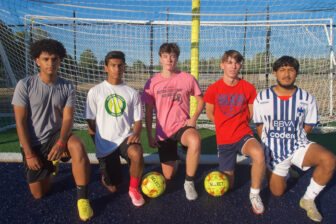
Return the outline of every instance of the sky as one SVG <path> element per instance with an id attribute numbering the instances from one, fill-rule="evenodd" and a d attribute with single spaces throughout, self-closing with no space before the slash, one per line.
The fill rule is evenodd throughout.
<path id="1" fill-rule="evenodd" d="M 8 24 L 14 25 L 33 24 L 37 28 L 40 24 L 48 32 L 51 37 L 62 41 L 73 57 L 75 53 L 74 45 L 76 41 L 76 58 L 80 59 L 80 54 L 86 49 L 92 49 L 99 62 L 109 50 L 121 50 L 125 52 L 129 63 L 141 59 L 147 66 L 150 62 L 150 37 L 150 25 L 136 25 L 121 23 L 107 26 L 98 24 L 105 24 L 114 20 L 120 20 L 134 22 L 180 21 L 186 24 L 177 26 L 169 26 L 168 33 L 168 40 L 179 43 L 181 50 L 180 61 L 190 58 L 191 45 L 190 41 L 191 31 L 190 27 L 192 0 L 140 0 L 126 1 L 116 0 L 112 1 L 108 0 L 40 0 L 1 0 L 0 5 L 0 17 Z M 336 21 L 336 2 L 332 0 L 323 0 L 319 1 L 313 0 L 300 1 L 276 0 L 248 0 L 244 1 L 236 0 L 202 0 L 201 5 L 201 21 L 226 22 L 237 23 L 245 21 L 258 21 L 267 19 L 267 7 L 269 7 L 269 20 L 293 20 L 330 18 Z M 245 54 L 247 58 L 251 58 L 256 54 L 266 50 L 266 40 L 267 26 L 234 26 L 202 26 L 200 33 L 200 58 L 206 59 L 211 58 L 219 58 L 225 50 L 236 49 L 243 52 L 245 45 Z M 327 57 L 329 49 L 326 33 L 323 26 L 309 26 L 305 27 L 293 26 L 274 26 L 271 30 L 271 52 L 275 57 L 285 53 L 298 57 L 303 57 L 314 51 L 314 57 Z M 162 43 L 167 41 L 166 25 L 154 25 L 153 30 L 153 51 L 154 63 L 158 62 L 157 50 Z M 89 19 L 76 22 L 77 33 L 74 35 L 73 21 L 68 19 L 39 19 L 29 20 L 34 17 L 29 15 L 66 17 L 72 19 L 74 11 L 76 14 L 76 18 Z M 25 28 L 21 26 L 17 26 L 12 28 L 17 32 Z M 51 24 L 67 24 L 56 28 Z M 321 21 L 311 21 L 306 23 L 321 23 Z M 334 49 L 336 40 L 333 36 L 333 47 Z"/>

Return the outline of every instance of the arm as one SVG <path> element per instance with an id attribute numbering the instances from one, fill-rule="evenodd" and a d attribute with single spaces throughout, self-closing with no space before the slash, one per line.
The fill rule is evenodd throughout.
<path id="1" fill-rule="evenodd" d="M 262 124 L 257 126 L 256 125 L 256 129 L 259 137 L 261 138 L 263 126 Z"/>
<path id="2" fill-rule="evenodd" d="M 96 126 L 96 122 L 95 120 L 87 119 L 88 125 L 88 130 L 91 137 L 93 141 L 94 144 L 95 142 L 95 134 Z"/>
<path id="3" fill-rule="evenodd" d="M 214 104 L 206 103 L 206 114 L 209 119 L 210 120 L 214 123 L 215 123 L 214 112 Z"/>
<path id="4" fill-rule="evenodd" d="M 314 126 L 304 125 L 304 129 L 307 134 L 308 134 L 312 131 L 313 127 Z"/>
<path id="5" fill-rule="evenodd" d="M 53 160 L 59 160 L 61 157 L 66 148 L 67 141 L 70 136 L 72 130 L 74 117 L 74 107 L 70 107 L 66 106 L 63 110 L 63 117 L 61 129 L 60 134 L 60 136 L 57 142 L 59 142 L 65 145 L 66 146 L 62 146 L 58 144 L 54 145 L 48 155 L 48 160 L 52 161 Z"/>
<path id="6" fill-rule="evenodd" d="M 28 168 L 32 170 L 37 170 L 41 168 L 42 167 L 42 163 L 37 155 L 35 155 L 33 151 L 31 146 L 29 133 L 28 128 L 27 120 L 28 112 L 26 107 L 23 107 L 14 105 L 14 112 L 15 116 L 17 133 L 25 155 Z M 29 159 L 26 158 L 28 157 Z"/>
<path id="7" fill-rule="evenodd" d="M 198 95 L 200 96 L 195 96 L 196 101 L 197 103 L 196 110 L 192 117 L 187 121 L 186 125 L 189 126 L 196 127 L 197 120 L 201 113 L 204 107 L 204 102 L 202 96 L 203 95 Z"/>
<path id="8" fill-rule="evenodd" d="M 253 116 L 253 104 L 248 104 L 249 116 L 249 121 L 251 121 Z"/>
<path id="9" fill-rule="evenodd" d="M 128 139 L 127 144 L 134 143 L 140 143 L 140 137 L 142 129 L 142 121 L 140 120 L 135 122 L 134 121 L 133 129 L 133 133 Z"/>
<path id="10" fill-rule="evenodd" d="M 152 130 L 153 116 L 154 104 L 147 104 L 146 102 L 145 107 L 145 118 L 147 134 L 148 139 L 148 143 L 150 147 L 154 148 L 158 147 L 158 144 L 155 138 L 153 138 L 152 134 Z"/>

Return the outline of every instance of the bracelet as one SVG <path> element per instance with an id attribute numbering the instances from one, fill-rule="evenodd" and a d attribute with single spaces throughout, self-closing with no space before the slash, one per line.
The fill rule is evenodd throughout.
<path id="1" fill-rule="evenodd" d="M 36 157 L 36 155 L 34 154 L 30 154 L 32 155 L 26 156 L 26 159 L 30 159 Z"/>
<path id="2" fill-rule="evenodd" d="M 61 142 L 56 142 L 56 144 L 62 147 L 65 147 L 65 144 Z"/>

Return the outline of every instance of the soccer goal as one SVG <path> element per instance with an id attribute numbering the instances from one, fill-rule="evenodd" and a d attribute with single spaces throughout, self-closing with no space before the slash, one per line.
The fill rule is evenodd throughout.
<path id="1" fill-rule="evenodd" d="M 166 4 L 171 7 L 164 10 L 155 8 L 155 4 L 162 4 L 162 1 L 142 1 L 138 8 L 129 1 L 125 1 L 116 6 L 105 1 L 101 5 L 68 0 L 61 3 L 54 1 L 43 1 L 44 9 L 50 13 L 44 13 L 42 9 L 29 9 L 10 14 L 12 18 L 1 22 L 0 39 L 0 86 L 0 128 L 12 127 L 14 123 L 13 111 L 10 102 L 16 82 L 25 76 L 36 74 L 38 70 L 28 53 L 29 46 L 34 41 L 44 38 L 53 38 L 62 42 L 67 50 L 67 55 L 61 66 L 60 75 L 73 82 L 77 92 L 77 98 L 75 118 L 76 127 L 85 128 L 85 121 L 83 115 L 87 91 L 107 77 L 104 71 L 104 57 L 109 50 L 122 50 L 126 55 L 127 68 L 124 77 L 125 82 L 141 92 L 147 79 L 161 69 L 158 53 L 159 46 L 165 42 L 177 42 L 181 49 L 178 68 L 191 73 L 191 1 L 184 1 Z M 316 130 L 321 131 L 336 131 L 336 105 L 335 62 L 333 36 L 333 18 L 320 13 L 307 16 L 310 18 L 287 16 L 288 12 L 281 12 L 273 6 L 269 13 L 264 4 L 262 12 L 260 9 L 239 11 L 238 6 L 234 7 L 235 12 L 229 15 L 228 10 L 225 1 L 216 1 L 218 5 L 225 13 L 210 7 L 217 7 L 210 1 L 202 1 L 200 15 L 198 77 L 203 93 L 209 85 L 222 78 L 222 72 L 219 66 L 221 57 L 225 50 L 234 49 L 240 51 L 245 57 L 244 65 L 241 71 L 241 77 L 254 84 L 258 92 L 276 83 L 272 73 L 272 63 L 281 55 L 292 55 L 300 61 L 300 72 L 296 84 L 300 87 L 309 91 L 318 101 L 321 124 Z M 199 121 L 199 127 L 214 128 L 203 112 Z M 36 1 L 22 1 L 35 6 L 38 7 Z M 85 7 L 86 13 L 80 13 Z M 0 10 L 0 15 L 7 14 Z"/>

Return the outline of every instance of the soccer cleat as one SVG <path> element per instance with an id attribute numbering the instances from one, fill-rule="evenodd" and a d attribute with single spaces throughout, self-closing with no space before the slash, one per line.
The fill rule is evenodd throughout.
<path id="1" fill-rule="evenodd" d="M 259 194 L 251 194 L 250 192 L 250 200 L 252 207 L 253 212 L 257 215 L 260 215 L 264 213 L 265 209 L 263 203 Z"/>
<path id="2" fill-rule="evenodd" d="M 77 205 L 80 219 L 83 221 L 87 221 L 89 219 L 93 216 L 93 211 L 91 207 L 88 199 L 80 199 L 77 201 Z"/>
<path id="3" fill-rule="evenodd" d="M 145 201 L 142 195 L 137 188 L 131 188 L 130 186 L 129 191 L 129 195 L 132 200 L 133 205 L 137 207 L 139 207 L 143 205 L 144 205 Z"/>
<path id="4" fill-rule="evenodd" d="M 312 220 L 316 222 L 320 222 L 322 221 L 322 217 L 318 210 L 317 209 L 314 200 L 310 199 L 307 199 L 301 198 L 300 203 L 300 207 L 306 210 L 307 214 L 308 217 Z"/>
<path id="5" fill-rule="evenodd" d="M 186 198 L 189 200 L 196 200 L 198 196 L 198 195 L 195 189 L 194 182 L 192 181 L 188 181 L 186 180 L 184 184 L 185 194 L 186 192 Z"/>
<path id="6" fill-rule="evenodd" d="M 58 172 L 59 170 L 59 160 L 54 160 L 53 162 L 52 160 L 53 167 L 54 165 L 54 170 L 52 174 L 53 175 L 55 176 Z"/>

